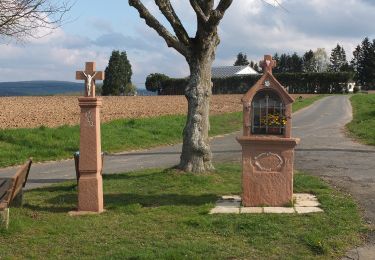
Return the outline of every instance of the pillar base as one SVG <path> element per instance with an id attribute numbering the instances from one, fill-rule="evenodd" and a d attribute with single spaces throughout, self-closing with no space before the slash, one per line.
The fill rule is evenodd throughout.
<path id="1" fill-rule="evenodd" d="M 103 190 L 102 177 L 99 171 L 98 173 L 90 175 L 85 174 L 80 176 L 78 187 L 78 212 L 92 212 L 101 213 L 104 211 L 103 198 Z"/>
<path id="2" fill-rule="evenodd" d="M 293 172 L 294 148 L 300 139 L 290 138 L 280 138 L 269 136 L 263 137 L 240 137 L 236 140 L 241 144 L 243 153 L 242 164 L 242 202 L 243 206 L 248 207 L 265 206 L 282 207 L 291 204 L 293 199 Z"/>

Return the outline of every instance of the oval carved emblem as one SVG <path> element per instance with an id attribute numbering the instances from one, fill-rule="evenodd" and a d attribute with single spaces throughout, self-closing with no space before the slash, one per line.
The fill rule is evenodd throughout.
<path id="1" fill-rule="evenodd" d="M 284 162 L 283 158 L 279 155 L 271 152 L 265 152 L 267 153 L 262 153 L 255 157 L 254 159 L 254 163 L 258 170 L 263 171 L 270 172 L 275 171 L 279 171 L 282 166 Z"/>

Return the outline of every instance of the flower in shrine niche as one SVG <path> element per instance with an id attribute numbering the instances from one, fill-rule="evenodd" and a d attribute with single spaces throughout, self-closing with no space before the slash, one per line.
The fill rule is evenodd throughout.
<path id="1" fill-rule="evenodd" d="M 266 116 L 261 119 L 261 123 L 264 125 L 271 126 L 277 126 L 275 127 L 285 126 L 287 122 L 287 118 L 286 117 L 281 115 L 277 113 L 271 114 L 273 113 L 268 113 L 267 116 Z"/>

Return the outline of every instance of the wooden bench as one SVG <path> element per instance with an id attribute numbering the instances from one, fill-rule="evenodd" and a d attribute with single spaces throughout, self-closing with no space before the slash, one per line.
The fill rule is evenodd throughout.
<path id="1" fill-rule="evenodd" d="M 21 166 L 21 167 L 12 178 L 6 179 L 0 179 L 0 225 L 8 229 L 9 221 L 9 207 L 13 206 L 18 207 L 22 206 L 23 188 L 25 187 L 29 173 L 32 162 L 32 159 L 29 159 L 25 164 Z"/>

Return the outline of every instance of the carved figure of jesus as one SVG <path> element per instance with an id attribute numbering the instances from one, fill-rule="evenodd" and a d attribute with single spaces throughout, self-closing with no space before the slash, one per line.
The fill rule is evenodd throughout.
<path id="1" fill-rule="evenodd" d="M 86 91 L 88 96 L 91 96 L 91 88 L 93 81 L 94 78 L 97 73 L 96 71 L 93 75 L 88 74 L 90 75 L 87 75 L 84 71 L 83 73 L 86 78 Z"/>

